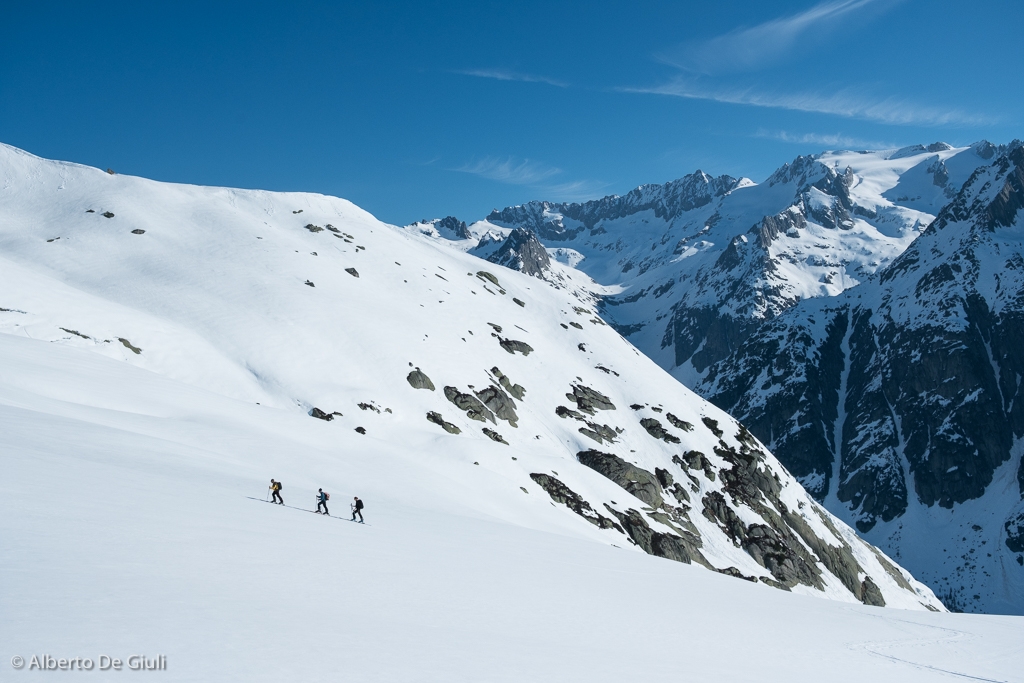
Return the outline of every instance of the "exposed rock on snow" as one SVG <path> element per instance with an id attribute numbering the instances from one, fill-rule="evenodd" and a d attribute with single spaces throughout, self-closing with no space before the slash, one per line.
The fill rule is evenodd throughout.
<path id="1" fill-rule="evenodd" d="M 578 384 L 572 385 L 572 393 L 565 396 L 570 400 L 574 402 L 580 410 L 590 415 L 595 415 L 597 410 L 614 410 L 616 409 L 610 398 L 596 390 L 584 385 Z"/>
<path id="2" fill-rule="evenodd" d="M 515 411 L 515 404 L 511 398 L 500 388 L 492 385 L 476 393 L 477 398 L 494 413 L 497 418 L 508 422 L 510 426 L 517 427 L 518 416 Z"/>
<path id="3" fill-rule="evenodd" d="M 435 391 L 435 387 L 429 377 L 418 368 L 416 368 L 408 374 L 407 379 L 408 383 L 414 388 L 419 389 L 427 389 L 431 391 Z"/>
<path id="4" fill-rule="evenodd" d="M 137 355 L 142 354 L 142 349 L 135 346 L 128 340 L 124 338 L 118 338 L 118 339 L 124 347 L 128 349 Z"/>
<path id="5" fill-rule="evenodd" d="M 491 368 L 491 373 L 498 381 L 501 387 L 517 400 L 523 400 L 526 392 L 525 388 L 518 384 L 512 384 L 511 380 L 501 372 L 497 366 Z"/>
<path id="6" fill-rule="evenodd" d="M 640 422 L 641 426 L 653 437 L 664 441 L 667 443 L 680 444 L 680 439 L 665 430 L 661 423 L 657 419 L 651 418 L 643 418 Z"/>
<path id="7" fill-rule="evenodd" d="M 524 342 L 510 339 L 506 339 L 496 335 L 498 339 L 500 346 L 510 354 L 520 353 L 524 356 L 527 356 L 534 351 L 533 347 Z"/>
<path id="8" fill-rule="evenodd" d="M 533 473 L 529 476 L 548 493 L 553 500 L 564 505 L 577 514 L 596 526 L 603 529 L 613 529 L 622 532 L 622 528 L 610 519 L 603 516 L 596 512 L 587 501 L 567 487 L 564 483 L 553 477 L 540 473 Z"/>
<path id="9" fill-rule="evenodd" d="M 461 410 L 465 411 L 468 417 L 473 420 L 484 421 L 496 422 L 494 413 L 482 402 L 476 397 L 472 395 L 460 392 L 457 388 L 450 386 L 445 386 L 444 391 L 446 398 Z"/>
<path id="10" fill-rule="evenodd" d="M 482 431 L 485 435 L 493 441 L 508 445 L 508 442 L 497 432 L 488 428 L 483 428 Z"/>
<path id="11" fill-rule="evenodd" d="M 461 430 L 459 427 L 449 422 L 445 421 L 440 413 L 433 411 L 427 412 L 427 420 L 442 427 L 447 432 L 451 434 L 460 434 Z"/>

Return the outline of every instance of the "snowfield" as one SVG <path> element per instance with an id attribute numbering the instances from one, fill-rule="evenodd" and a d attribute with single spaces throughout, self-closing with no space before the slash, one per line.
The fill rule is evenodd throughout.
<path id="1" fill-rule="evenodd" d="M 385 225 L 346 201 L 330 197 L 170 185 L 43 159 L 0 145 L 0 482 L 0 667 L 7 681 L 32 674 L 8 668 L 13 657 L 167 657 L 161 680 L 620 681 L 662 676 L 685 680 L 1022 680 L 1024 618 L 947 614 L 933 594 L 813 501 L 777 461 L 728 416 L 685 389 L 567 292 L 452 250 L 426 237 Z M 349 503 L 356 494 L 366 501 L 366 525 L 347 522 Z M 318 487 L 330 492 L 332 518 L 311 515 Z M 270 477 L 283 481 L 286 508 L 265 503 Z M 95 671 L 76 675 L 115 681 L 114 674 Z"/>

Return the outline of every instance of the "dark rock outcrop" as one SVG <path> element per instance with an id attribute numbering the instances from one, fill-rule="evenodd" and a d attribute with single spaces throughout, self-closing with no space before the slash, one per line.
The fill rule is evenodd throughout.
<path id="1" fill-rule="evenodd" d="M 431 411 L 426 414 L 427 420 L 442 427 L 447 432 L 451 434 L 457 434 L 461 433 L 461 429 L 457 426 L 449 422 L 445 421 L 440 413 Z"/>
<path id="2" fill-rule="evenodd" d="M 546 474 L 538 473 L 533 473 L 529 476 L 549 494 L 555 502 L 565 505 L 574 512 L 596 526 L 603 529 L 614 529 L 624 534 L 621 527 L 611 520 L 597 513 L 589 503 L 559 480 Z"/>
<path id="3" fill-rule="evenodd" d="M 521 341 L 503 338 L 498 336 L 500 346 L 510 354 L 514 355 L 516 351 L 522 354 L 522 355 L 527 356 L 535 350 L 527 343 Z"/>
<path id="4" fill-rule="evenodd" d="M 607 443 L 611 444 L 616 442 L 618 436 L 618 432 L 610 426 L 590 421 L 586 421 L 587 427 L 581 427 L 578 431 L 582 434 L 601 444 Z"/>
<path id="5" fill-rule="evenodd" d="M 665 430 L 661 423 L 657 419 L 651 418 L 643 418 L 640 422 L 641 426 L 654 438 L 670 443 L 676 444 L 680 443 L 680 439 Z"/>
<path id="6" fill-rule="evenodd" d="M 1004 523 L 1005 537 L 1004 542 L 1007 548 L 1013 552 L 1024 553 L 1024 511 L 1012 516 Z"/>
<path id="7" fill-rule="evenodd" d="M 700 544 L 699 537 L 661 533 L 654 530 L 637 510 L 630 509 L 625 512 L 620 512 L 605 504 L 606 509 L 615 516 L 634 543 L 649 554 L 688 564 L 696 562 L 705 566 L 710 566 L 699 550 Z"/>
<path id="8" fill-rule="evenodd" d="M 598 472 L 653 508 L 660 508 L 664 502 L 660 485 L 655 475 L 624 460 L 615 455 L 594 450 L 586 450 L 578 453 L 577 458 L 579 462 Z"/>
<path id="9" fill-rule="evenodd" d="M 671 425 L 685 432 L 691 432 L 693 429 L 693 425 L 686 421 L 680 419 L 670 412 L 666 413 L 666 418 Z"/>
<path id="10" fill-rule="evenodd" d="M 880 589 L 873 581 L 870 576 L 864 578 L 861 588 L 861 599 L 864 604 L 874 606 L 885 607 L 886 603 Z"/>
<path id="11" fill-rule="evenodd" d="M 497 380 L 500 386 L 514 398 L 517 400 L 523 400 L 526 392 L 525 388 L 518 384 L 513 384 L 510 379 L 506 376 L 496 366 L 491 368 L 491 373 Z"/>
<path id="12" fill-rule="evenodd" d="M 513 400 L 498 386 L 491 385 L 476 393 L 477 398 L 499 419 L 504 420 L 512 427 L 517 427 L 518 416 L 515 411 L 516 406 Z"/>
<path id="13" fill-rule="evenodd" d="M 579 384 L 573 385 L 571 394 L 566 394 L 567 398 L 575 403 L 580 410 L 590 415 L 595 415 L 597 410 L 616 410 L 615 406 L 608 397 L 598 391 L 584 385 Z"/>
<path id="14" fill-rule="evenodd" d="M 483 428 L 482 431 L 485 435 L 493 441 L 508 445 L 508 442 L 497 432 L 488 428 Z"/>
<path id="15" fill-rule="evenodd" d="M 436 389 L 429 377 L 418 368 L 416 368 L 408 374 L 407 379 L 408 383 L 414 388 L 419 389 L 426 389 L 432 391 Z"/>
<path id="16" fill-rule="evenodd" d="M 460 409 L 466 412 L 467 416 L 471 419 L 479 421 L 489 421 L 493 424 L 496 424 L 495 415 L 486 405 L 473 395 L 460 392 L 457 388 L 450 386 L 445 386 L 444 391 L 446 398 Z"/>
<path id="17" fill-rule="evenodd" d="M 312 417 L 326 421 L 331 421 L 334 419 L 334 415 L 331 413 L 327 413 L 316 407 L 313 407 L 309 413 Z"/>
<path id="18" fill-rule="evenodd" d="M 564 418 L 571 418 L 583 421 L 585 418 L 583 414 L 577 411 L 572 410 L 564 406 L 557 406 L 555 411 L 558 416 Z"/>
<path id="19" fill-rule="evenodd" d="M 134 354 L 139 355 L 142 353 L 142 349 L 133 345 L 128 339 L 124 338 L 118 338 L 118 342 L 119 340 L 123 346 L 133 352 Z"/>
<path id="20" fill-rule="evenodd" d="M 508 236 L 499 248 L 486 259 L 490 262 L 537 277 L 543 277 L 544 273 L 550 269 L 550 258 L 547 252 L 532 230 L 516 228 Z"/>
<path id="21" fill-rule="evenodd" d="M 434 222 L 435 227 L 448 233 L 458 239 L 471 239 L 472 235 L 469 231 L 466 222 L 460 220 L 453 216 L 447 216 Z"/>

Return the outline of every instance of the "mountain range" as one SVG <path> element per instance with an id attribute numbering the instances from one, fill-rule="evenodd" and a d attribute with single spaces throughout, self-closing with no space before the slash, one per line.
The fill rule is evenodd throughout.
<path id="1" fill-rule="evenodd" d="M 1019 143 L 998 146 L 984 141 L 960 149 L 941 142 L 883 151 L 840 151 L 797 157 L 760 182 L 698 172 L 662 185 L 644 185 L 624 195 L 583 203 L 535 202 L 499 210 L 455 233 L 442 233 L 429 221 L 406 227 L 449 246 L 538 277 L 593 305 L 615 329 L 676 378 L 744 423 L 820 502 L 925 579 L 954 610 L 1024 612 L 1020 501 L 1023 485 L 1014 398 L 1017 389 L 1015 349 L 1024 342 L 1013 322 L 1021 313 L 1014 276 L 1022 253 L 1014 238 L 1020 204 Z"/>

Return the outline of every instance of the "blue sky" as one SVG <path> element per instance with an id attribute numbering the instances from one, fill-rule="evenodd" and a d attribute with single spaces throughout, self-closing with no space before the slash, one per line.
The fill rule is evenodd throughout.
<path id="1" fill-rule="evenodd" d="M 328 193 L 350 199 L 384 220 L 400 224 L 450 214 L 474 221 L 493 209 L 534 199 L 573 200 L 623 193 L 639 184 L 670 180 L 698 169 L 762 180 L 776 167 L 798 155 L 836 148 L 876 148 L 942 140 L 955 144 L 1024 137 L 1023 48 L 1024 4 L 1016 0 L 849 0 L 757 2 L 456 2 L 264 3 L 253 0 L 242 3 L 6 3 L 0 51 L 0 140 L 37 154 L 168 181 Z"/>

